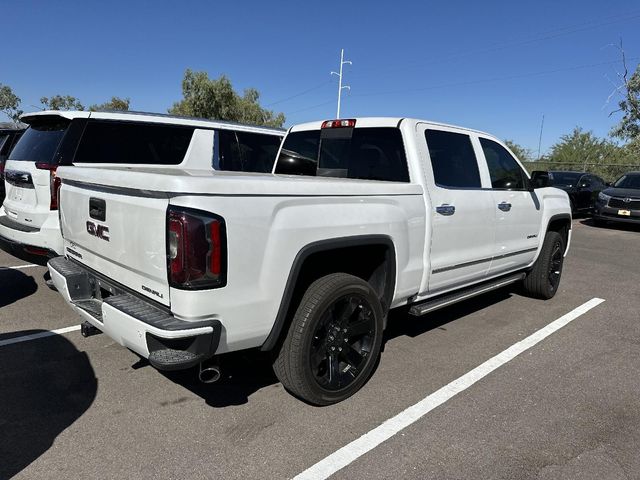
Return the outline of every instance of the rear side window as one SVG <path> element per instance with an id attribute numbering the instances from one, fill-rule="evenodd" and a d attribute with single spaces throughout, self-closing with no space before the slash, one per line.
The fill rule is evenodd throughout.
<path id="1" fill-rule="evenodd" d="M 435 182 L 439 186 L 447 188 L 481 188 L 481 183 L 477 160 L 473 148 L 470 137 L 464 134 L 435 130 L 426 130 L 425 135 L 431 161 Z"/>
<path id="2" fill-rule="evenodd" d="M 496 142 L 485 138 L 480 138 L 480 142 L 486 159 L 492 184 L 492 188 L 497 189 L 525 189 L 527 182 L 527 176 L 514 158 L 506 149 Z"/>
<path id="3" fill-rule="evenodd" d="M 10 153 L 9 160 L 26 161 L 51 164 L 54 163 L 54 156 L 62 139 L 64 136 L 70 123 L 69 120 L 56 116 L 54 117 L 44 117 L 33 120 L 30 126 L 23 135 Z"/>
<path id="4" fill-rule="evenodd" d="M 403 141 L 399 129 L 387 127 L 373 128 L 339 128 L 290 133 L 286 138 L 276 168 L 276 173 L 347 178 L 401 182 L 409 182 L 409 177 Z"/>
<path id="5" fill-rule="evenodd" d="M 276 135 L 260 134 L 251 132 L 247 132 L 226 130 L 219 130 L 218 135 L 219 147 L 218 151 L 219 159 L 215 169 L 230 171 L 255 172 L 271 172 L 282 137 Z"/>
<path id="6" fill-rule="evenodd" d="M 178 165 L 183 161 L 192 137 L 195 128 L 171 125 L 130 122 L 96 121 L 89 121 L 86 127 L 74 158 L 74 163 L 106 163 L 127 164 Z"/>

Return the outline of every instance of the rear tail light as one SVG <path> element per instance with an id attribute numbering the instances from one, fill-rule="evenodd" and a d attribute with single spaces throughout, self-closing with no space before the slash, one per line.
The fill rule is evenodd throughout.
<path id="1" fill-rule="evenodd" d="M 169 282 L 172 287 L 183 289 L 203 289 L 223 287 L 226 283 L 226 249 L 225 226 L 222 218 L 209 213 L 187 208 L 169 207 L 167 214 L 167 254 Z"/>
<path id="2" fill-rule="evenodd" d="M 323 122 L 321 127 L 322 129 L 331 128 L 351 128 L 355 127 L 356 123 L 356 119 L 344 119 L 342 120 L 339 119 L 335 120 L 329 120 Z"/>
<path id="3" fill-rule="evenodd" d="M 57 210 L 59 205 L 59 191 L 61 184 L 61 179 L 56 175 L 57 165 L 51 165 L 51 164 L 42 162 L 42 163 L 39 162 L 35 164 L 36 168 L 43 170 L 48 170 L 50 173 L 50 210 Z"/>

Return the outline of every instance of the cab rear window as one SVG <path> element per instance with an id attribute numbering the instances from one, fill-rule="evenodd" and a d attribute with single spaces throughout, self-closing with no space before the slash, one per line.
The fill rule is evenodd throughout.
<path id="1" fill-rule="evenodd" d="M 339 128 L 294 132 L 289 133 L 285 139 L 282 149 L 278 158 L 275 173 L 300 175 L 334 177 L 399 182 L 409 182 L 409 177 L 404 146 L 400 130 L 392 127 L 375 127 L 371 128 Z"/>
<path id="2" fill-rule="evenodd" d="M 150 164 L 155 165 L 178 165 L 183 161 L 193 135 L 194 127 L 133 122 L 105 121 L 88 121 L 74 157 L 73 163 Z"/>
<path id="3" fill-rule="evenodd" d="M 61 117 L 54 116 L 52 117 L 43 117 L 35 119 L 31 122 L 30 126 L 22 136 L 9 155 L 9 160 L 52 164 L 57 150 L 71 122 Z"/>

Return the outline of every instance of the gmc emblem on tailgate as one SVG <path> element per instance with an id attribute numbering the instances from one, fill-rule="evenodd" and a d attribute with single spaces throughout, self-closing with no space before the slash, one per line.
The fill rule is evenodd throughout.
<path id="1" fill-rule="evenodd" d="M 89 234 L 96 237 L 108 242 L 110 240 L 109 233 L 109 228 L 106 226 L 97 224 L 91 221 L 86 221 L 86 229 Z"/>

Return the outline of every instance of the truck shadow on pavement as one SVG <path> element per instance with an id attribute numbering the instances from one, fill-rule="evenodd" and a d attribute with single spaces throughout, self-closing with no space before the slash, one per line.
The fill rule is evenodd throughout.
<path id="1" fill-rule="evenodd" d="M 21 271 L 4 267 L 0 267 L 0 308 L 6 306 L 31 295 L 37 291 L 38 287 L 33 277 L 27 275 Z"/>
<path id="2" fill-rule="evenodd" d="M 270 354 L 256 349 L 221 355 L 220 360 L 222 378 L 215 384 L 203 384 L 199 382 L 196 369 L 173 372 L 160 372 L 165 376 L 203 399 L 210 407 L 221 408 L 248 403 L 251 395 L 264 388 L 271 386 L 282 388 L 272 369 Z M 437 328 L 444 329 L 446 324 L 509 298 L 518 287 L 512 287 L 491 292 L 462 303 L 445 308 L 420 318 L 408 316 L 408 308 L 398 308 L 390 312 L 388 322 L 383 341 L 383 351 L 386 341 L 402 336 L 415 337 Z"/>
<path id="3" fill-rule="evenodd" d="M 78 419 L 92 404 L 96 396 L 97 382 L 93 369 L 86 354 L 78 351 L 74 345 L 62 336 L 57 336 L 0 347 L 0 456 L 0 478 L 5 479 L 16 475 L 49 450 L 58 436 Z M 11 333 L 11 337 L 15 337 L 43 332 L 43 330 L 29 330 Z M 1 339 L 7 339 L 5 334 Z"/>
<path id="4" fill-rule="evenodd" d="M 226 354 L 220 356 L 221 379 L 213 384 L 204 384 L 199 381 L 197 368 L 173 372 L 160 372 L 168 378 L 202 398 L 210 407 L 221 408 L 236 405 L 242 405 L 248 403 L 250 395 L 266 387 L 280 384 L 271 367 L 271 355 L 267 352 L 262 352 L 258 349 L 253 349 Z"/>

